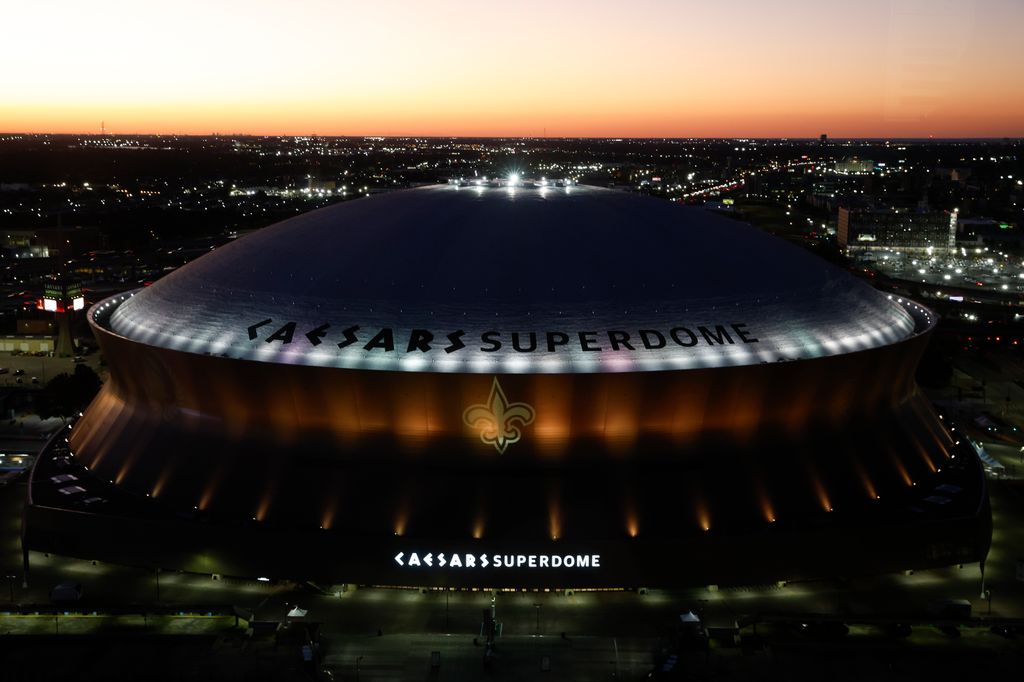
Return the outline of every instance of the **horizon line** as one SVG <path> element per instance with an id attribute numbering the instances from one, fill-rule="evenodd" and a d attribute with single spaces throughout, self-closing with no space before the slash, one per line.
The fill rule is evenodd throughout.
<path id="1" fill-rule="evenodd" d="M 820 134 L 815 136 L 749 135 L 721 136 L 647 136 L 625 135 L 592 136 L 502 135 L 382 134 L 336 134 L 302 133 L 279 134 L 267 133 L 189 133 L 143 132 L 122 133 L 110 132 L 42 132 L 0 131 L 0 136 L 55 137 L 171 137 L 216 138 L 222 137 L 281 138 L 392 139 L 498 139 L 531 140 L 718 140 L 763 140 L 780 141 L 784 140 L 820 142 Z M 934 136 L 834 136 L 826 134 L 828 141 L 873 141 L 877 140 L 914 141 L 984 141 L 1003 140 L 1024 141 L 1024 135 L 956 136 L 952 135 Z"/>

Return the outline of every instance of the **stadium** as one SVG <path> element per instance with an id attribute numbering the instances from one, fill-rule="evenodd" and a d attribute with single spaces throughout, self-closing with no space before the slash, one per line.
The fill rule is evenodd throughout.
<path id="1" fill-rule="evenodd" d="M 33 472 L 24 528 L 26 546 L 39 551 L 173 570 L 376 585 L 484 588 L 625 588 L 750 583 L 914 569 L 984 560 L 992 525 L 983 475 L 973 454 L 915 386 L 914 371 L 936 321 L 929 309 L 886 295 L 798 247 L 712 212 L 628 193 L 557 182 L 502 182 L 433 185 L 345 202 L 278 223 L 216 249 L 145 288 L 96 303 L 87 315 L 111 371 L 108 382 L 80 419 L 52 441 Z"/>

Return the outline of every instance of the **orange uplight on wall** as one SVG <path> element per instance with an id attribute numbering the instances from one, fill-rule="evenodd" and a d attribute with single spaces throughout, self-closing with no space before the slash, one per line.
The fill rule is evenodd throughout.
<path id="1" fill-rule="evenodd" d="M 626 493 L 624 505 L 624 513 L 626 530 L 629 536 L 635 538 L 639 532 L 639 515 L 632 488 L 632 486 Z"/>
<path id="2" fill-rule="evenodd" d="M 337 498 L 334 494 L 327 497 L 327 504 L 321 517 L 320 526 L 321 528 L 326 530 L 331 528 L 335 519 L 337 504 Z"/>
<path id="3" fill-rule="evenodd" d="M 114 482 L 119 485 L 123 482 L 132 463 L 132 461 L 129 457 L 122 465 L 119 469 L 114 479 Z"/>
<path id="4" fill-rule="evenodd" d="M 272 491 L 268 491 L 262 497 L 255 513 L 254 518 L 258 521 L 264 521 L 268 514 L 273 497 Z"/>
<path id="5" fill-rule="evenodd" d="M 907 486 L 911 486 L 913 482 L 908 471 L 906 467 L 899 459 L 894 457 L 894 463 L 897 470 L 899 474 L 901 479 Z"/>
<path id="6" fill-rule="evenodd" d="M 711 527 L 710 515 L 707 507 L 703 500 L 698 500 L 696 504 L 696 513 L 699 526 L 705 531 L 709 531 Z"/>
<path id="7" fill-rule="evenodd" d="M 168 469 L 167 471 L 166 467 L 157 480 L 151 491 L 151 495 L 157 498 L 165 485 L 169 474 Z"/>
<path id="8" fill-rule="evenodd" d="M 403 536 L 406 532 L 408 516 L 404 510 L 400 510 L 396 515 L 394 523 L 394 529 L 393 531 L 395 536 Z"/>
<path id="9" fill-rule="evenodd" d="M 816 497 L 820 506 L 826 512 L 830 512 L 834 510 L 826 490 L 822 482 L 816 474 L 812 479 Z"/>
<path id="10" fill-rule="evenodd" d="M 207 486 L 199 500 L 196 506 L 198 510 L 204 511 L 208 509 L 213 493 L 213 486 Z"/>
<path id="11" fill-rule="evenodd" d="M 560 511 L 558 505 L 554 501 L 550 501 L 548 512 L 548 527 L 549 535 L 552 540 L 557 540 L 562 537 L 562 523 Z"/>

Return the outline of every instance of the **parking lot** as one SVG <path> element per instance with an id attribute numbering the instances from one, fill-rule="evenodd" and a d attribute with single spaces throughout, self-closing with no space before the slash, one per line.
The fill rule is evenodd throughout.
<path id="1" fill-rule="evenodd" d="M 39 357 L 28 355 L 15 355 L 8 353 L 0 353 L 0 387 L 12 387 L 20 385 L 26 387 L 40 387 L 55 376 L 64 373 L 72 373 L 77 363 L 70 357 Z M 101 369 L 99 353 L 94 354 L 83 357 L 83 363 L 99 373 Z M 38 379 L 38 383 L 31 382 L 33 378 Z M 21 384 L 16 380 L 22 379 Z M 1 372 L 4 368 L 8 372 Z"/>

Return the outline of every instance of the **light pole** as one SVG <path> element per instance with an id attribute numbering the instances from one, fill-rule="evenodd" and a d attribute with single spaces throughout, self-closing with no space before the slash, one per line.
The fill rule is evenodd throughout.
<path id="1" fill-rule="evenodd" d="M 542 603 L 534 603 L 536 618 L 536 631 L 539 636 L 540 633 L 539 614 Z"/>
<path id="2" fill-rule="evenodd" d="M 449 620 L 449 596 L 450 588 L 445 588 L 446 613 L 446 631 L 450 631 Z"/>
<path id="3" fill-rule="evenodd" d="M 14 601 L 14 596 L 13 587 L 14 581 L 17 576 L 13 574 L 9 574 L 5 576 L 7 577 L 9 584 L 9 600 L 13 605 Z"/>

